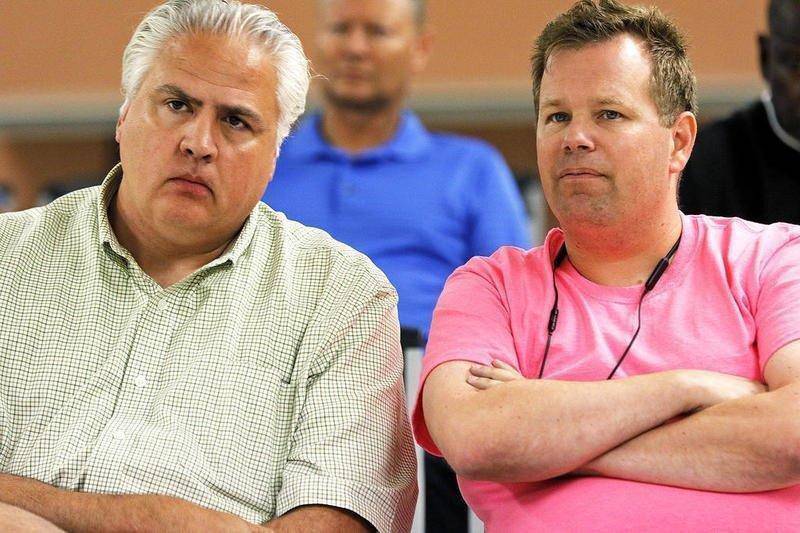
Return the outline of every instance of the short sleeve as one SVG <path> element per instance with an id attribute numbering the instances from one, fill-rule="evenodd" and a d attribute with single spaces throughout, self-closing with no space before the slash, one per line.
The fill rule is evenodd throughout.
<path id="1" fill-rule="evenodd" d="M 776 351 L 790 342 L 800 339 L 800 236 L 795 236 L 779 248 L 767 261 L 761 272 L 759 282 L 760 287 L 755 314 L 757 333 L 757 342 L 760 366 L 762 371 L 771 357 Z"/>
<path id="2" fill-rule="evenodd" d="M 381 533 L 410 530 L 416 499 L 416 464 L 404 398 L 402 353 L 400 347 L 395 292 L 388 290 L 379 292 L 351 317 L 343 317 L 344 327 L 337 328 L 323 352 L 314 362 L 304 404 L 294 434 L 277 501 L 276 515 L 281 515 L 298 506 L 314 504 L 338 507 L 352 511 L 368 521 Z"/>
<path id="3" fill-rule="evenodd" d="M 431 454 L 442 455 L 432 440 L 426 427 L 421 399 L 425 381 L 432 370 L 443 363 L 460 360 L 489 365 L 493 359 L 499 359 L 520 370 L 510 325 L 508 307 L 498 279 L 493 275 L 491 263 L 485 258 L 474 258 L 464 266 L 456 270 L 448 279 L 435 309 L 429 338 L 424 357 L 415 407 L 412 413 L 412 423 L 417 442 Z"/>

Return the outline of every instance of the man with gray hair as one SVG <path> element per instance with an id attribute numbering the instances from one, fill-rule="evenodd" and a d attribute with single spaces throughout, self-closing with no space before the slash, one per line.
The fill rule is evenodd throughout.
<path id="1" fill-rule="evenodd" d="M 304 107 L 309 78 L 307 61 L 298 40 L 268 9 L 231 0 L 172 0 L 153 9 L 138 26 L 124 54 L 122 83 L 125 98 L 115 131 L 122 159 L 100 186 L 69 194 L 46 207 L 0 216 L 0 528 L 87 530 L 236 530 L 401 531 L 409 528 L 415 499 L 415 463 L 404 404 L 395 290 L 365 257 L 322 233 L 287 220 L 258 201 L 272 175 L 279 145 Z"/>

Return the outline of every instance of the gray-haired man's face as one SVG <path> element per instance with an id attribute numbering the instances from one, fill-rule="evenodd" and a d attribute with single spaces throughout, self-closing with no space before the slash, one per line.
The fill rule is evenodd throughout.
<path id="1" fill-rule="evenodd" d="M 237 231 L 261 196 L 274 168 L 278 112 L 275 91 L 277 82 L 271 58 L 247 42 L 201 34 L 175 39 L 157 58 L 118 121 L 116 136 L 119 143 L 124 175 L 117 202 L 129 225 L 149 225 L 169 235 L 170 239 L 190 243 L 223 237 Z"/>

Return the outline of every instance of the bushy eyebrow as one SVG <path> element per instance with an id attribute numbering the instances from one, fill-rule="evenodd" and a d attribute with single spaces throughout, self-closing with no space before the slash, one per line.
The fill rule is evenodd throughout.
<path id="1" fill-rule="evenodd" d="M 254 129 L 263 129 L 265 125 L 260 115 L 255 111 L 244 106 L 223 104 L 216 107 L 226 116 L 235 115 L 248 120 Z M 205 104 L 202 101 L 189 95 L 179 87 L 171 84 L 164 84 L 157 87 L 155 91 L 175 98 L 185 102 L 191 106 L 199 108 Z"/>

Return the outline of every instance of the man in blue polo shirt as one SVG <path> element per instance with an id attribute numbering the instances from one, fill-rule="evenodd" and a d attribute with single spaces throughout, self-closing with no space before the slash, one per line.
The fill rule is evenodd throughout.
<path id="1" fill-rule="evenodd" d="M 268 187 L 263 200 L 292 219 L 321 228 L 370 257 L 396 287 L 400 296 L 399 315 L 402 327 L 417 329 L 426 337 L 434 306 L 447 276 L 474 255 L 490 255 L 501 245 L 531 246 L 530 232 L 522 201 L 507 165 L 495 149 L 478 140 L 429 132 L 404 104 L 412 76 L 424 67 L 430 47 L 430 36 L 424 29 L 424 5 L 418 0 L 325 0 L 321 2 L 315 69 L 323 75 L 323 113 L 308 117 L 284 143 L 272 183 Z"/>
<path id="2" fill-rule="evenodd" d="M 475 255 L 489 255 L 502 245 L 531 246 L 530 232 L 522 201 L 507 165 L 497 151 L 482 141 L 428 132 L 414 113 L 404 108 L 412 77 L 425 67 L 432 41 L 425 27 L 425 9 L 423 0 L 320 0 L 315 68 L 322 76 L 323 113 L 308 117 L 284 143 L 272 183 L 268 187 L 263 201 L 292 219 L 321 228 L 370 257 L 398 289 L 400 324 L 427 336 L 433 309 L 449 273 Z M 466 507 L 453 511 L 455 480 L 443 481 L 435 461 L 426 456 L 426 528 L 431 531 L 452 531 L 466 528 Z"/>

